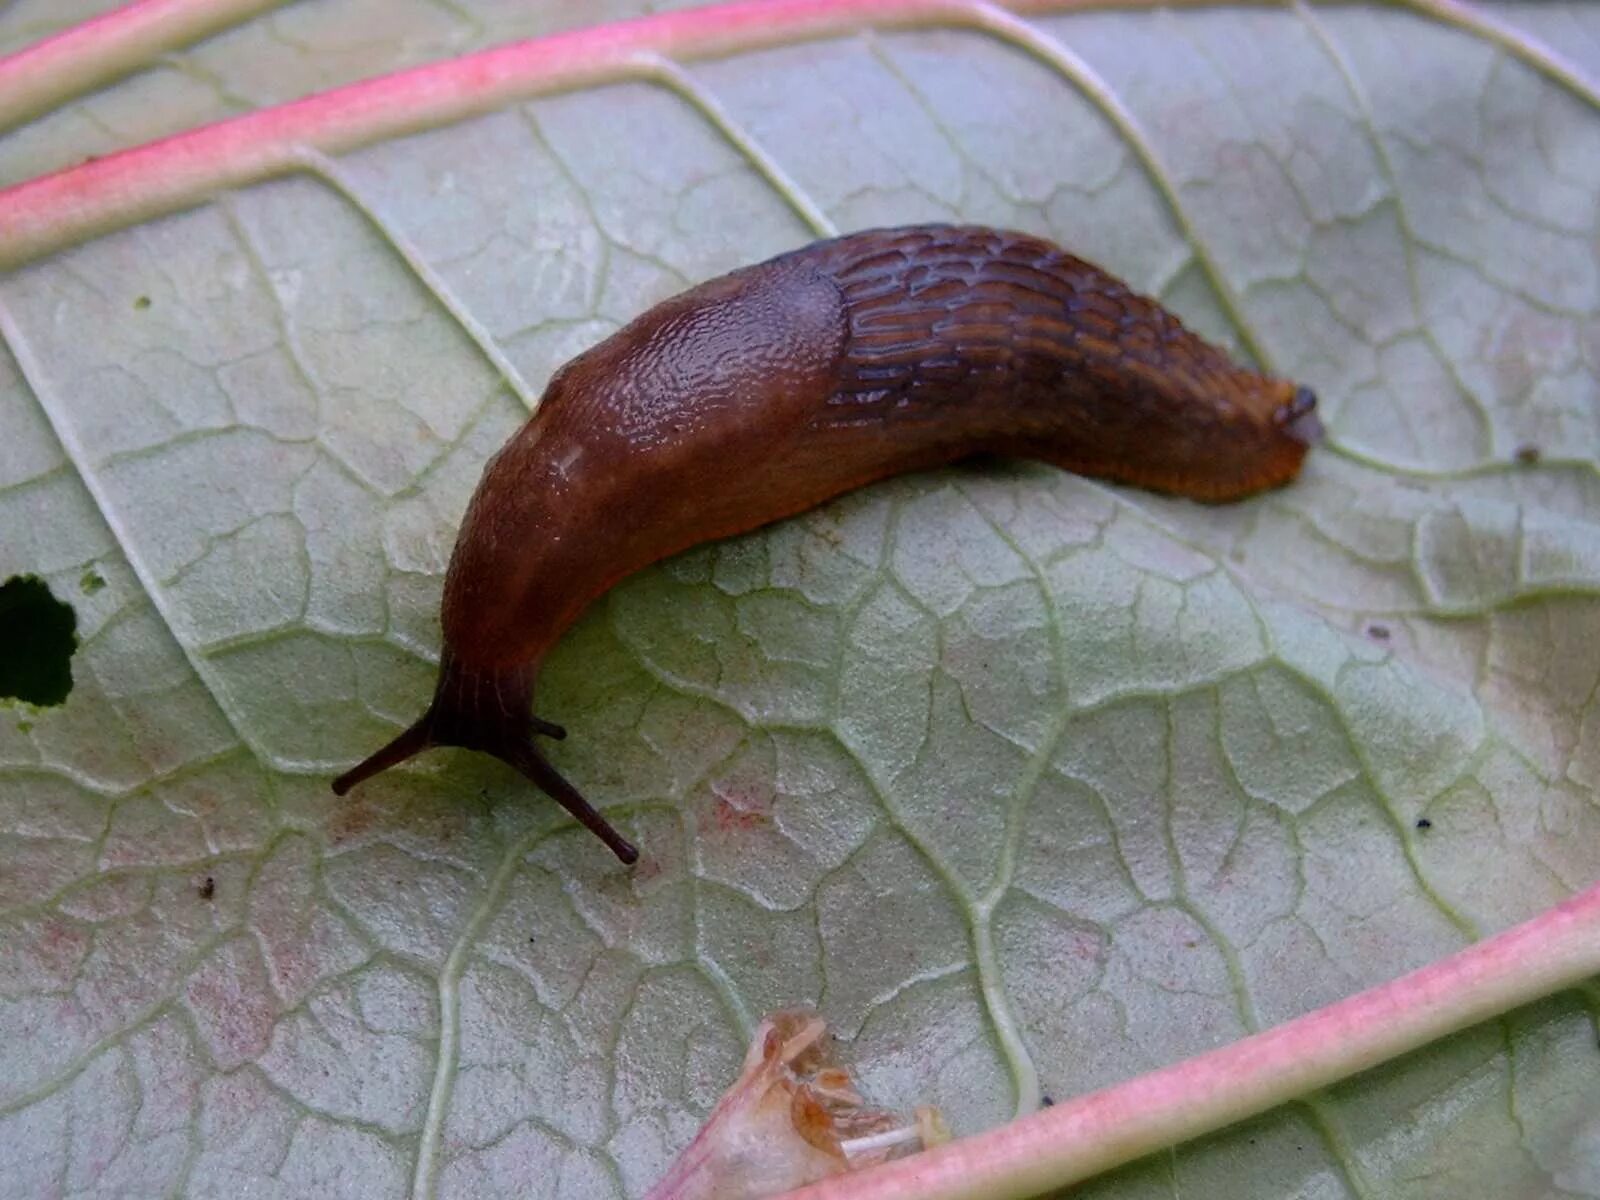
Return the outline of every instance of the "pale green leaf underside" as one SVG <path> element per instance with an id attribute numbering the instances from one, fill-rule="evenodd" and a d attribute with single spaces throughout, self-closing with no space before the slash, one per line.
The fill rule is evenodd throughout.
<path id="1" fill-rule="evenodd" d="M 695 65 L 691 76 L 798 190 L 787 197 L 684 98 L 640 83 L 547 100 L 399 142 L 81 247 L 0 281 L 0 576 L 37 571 L 77 607 L 84 643 L 64 710 L 0 714 L 0 1194 L 350 1196 L 625 1196 L 645 1188 L 732 1078 L 748 1029 L 772 1007 L 819 1002 L 879 1103 L 938 1102 L 961 1131 L 1204 1049 L 1400 973 L 1537 910 L 1600 875 L 1600 256 L 1600 111 L 1480 41 L 1397 10 L 1326 9 L 1059 16 L 1030 27 L 1076 52 L 1144 132 L 1146 157 L 1057 70 L 995 39 L 947 30 L 847 39 Z M 1274 369 L 1318 388 L 1337 438 L 1293 489 L 1243 506 L 1204 510 L 1018 465 L 895 480 L 759 534 L 696 550 L 622 585 L 567 637 L 545 675 L 540 710 L 573 730 L 558 759 L 646 848 L 631 874 L 498 767 L 447 753 L 335 803 L 327 777 L 418 711 L 431 683 L 440 577 L 476 475 L 560 361 L 682 285 L 804 242 L 808 208 L 842 228 L 956 218 L 1041 231 L 1161 296 L 1210 336 L 1261 348 Z M 1572 994 L 1095 1187 L 1110 1198 L 1600 1196 L 1600 1000 Z M 292 5 L 0 139 L 3 181 L 255 104 L 570 19 L 528 4 L 329 1 Z M 1600 67 L 1600 12 L 1543 5 L 1525 28 Z M 41 5 L 0 8 L 0 47 L 44 33 Z"/>

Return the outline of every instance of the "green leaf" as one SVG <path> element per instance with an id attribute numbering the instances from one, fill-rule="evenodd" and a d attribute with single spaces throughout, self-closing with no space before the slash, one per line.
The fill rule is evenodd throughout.
<path id="1" fill-rule="evenodd" d="M 1600 11 L 1559 4 L 1504 8 L 1506 38 L 1386 6 L 1032 14 L 1011 24 L 855 33 L 687 62 L 675 88 L 639 78 L 543 98 L 353 151 L 65 250 L 0 277 L 0 579 L 36 574 L 75 609 L 80 644 L 65 705 L 0 712 L 0 1194 L 618 1196 L 643 1193 L 734 1077 L 750 1028 L 774 1007 L 819 1004 L 876 1104 L 939 1104 L 959 1133 L 1208 1048 L 1400 974 L 1525 917 L 1600 877 L 1600 259 L 1600 99 L 1563 77 L 1554 49 L 1600 74 Z M 838 228 L 962 219 L 1041 232 L 1159 296 L 1195 327 L 1318 391 L 1333 435 L 1291 489 L 1241 505 L 1207 509 L 1015 464 L 894 479 L 753 535 L 693 550 L 621 584 L 562 641 L 541 682 L 541 713 L 572 731 L 555 759 L 645 850 L 632 872 L 496 763 L 445 751 L 336 801 L 327 780 L 421 711 L 432 681 L 441 575 L 476 477 L 561 361 L 682 286 L 805 242 L 817 216 Z M 1600 1196 L 1600 995 L 1591 988 L 1513 1015 L 1238 1129 L 1135 1166 L 1089 1189 L 1108 1198 Z M 0 184 L 388 69 L 571 24 L 574 5 L 344 0 L 263 14 L 0 137 Z M 12 50 L 96 8 L 22 2 L 0 9 L 0 48 Z"/>

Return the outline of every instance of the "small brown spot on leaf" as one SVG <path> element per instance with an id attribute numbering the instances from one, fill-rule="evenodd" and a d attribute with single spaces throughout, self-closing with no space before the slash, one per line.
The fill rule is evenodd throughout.
<path id="1" fill-rule="evenodd" d="M 197 890 L 201 899 L 208 901 L 212 900 L 215 894 L 215 881 L 213 876 L 207 876 L 199 886 Z"/>
<path id="2" fill-rule="evenodd" d="M 711 814 L 713 826 L 718 832 L 733 832 L 758 828 L 768 823 L 769 819 L 764 813 L 744 809 L 719 796 L 715 802 Z"/>
<path id="3" fill-rule="evenodd" d="M 371 806 L 358 802 L 345 802 L 334 814 L 330 822 L 328 831 L 330 839 L 336 846 L 368 831 L 375 823 L 378 815 L 376 810 Z"/>
<path id="4" fill-rule="evenodd" d="M 657 856 L 646 855 L 642 857 L 632 870 L 631 877 L 634 885 L 638 886 L 653 881 L 664 873 L 661 859 Z"/>

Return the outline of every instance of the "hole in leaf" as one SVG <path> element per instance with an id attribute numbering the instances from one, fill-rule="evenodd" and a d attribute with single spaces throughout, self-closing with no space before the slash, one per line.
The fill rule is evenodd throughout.
<path id="1" fill-rule="evenodd" d="M 77 646 L 75 613 L 70 606 L 56 599 L 45 582 L 33 576 L 15 576 L 0 585 L 0 700 L 15 699 L 40 707 L 58 705 L 66 699 L 72 688 L 70 660 Z"/>

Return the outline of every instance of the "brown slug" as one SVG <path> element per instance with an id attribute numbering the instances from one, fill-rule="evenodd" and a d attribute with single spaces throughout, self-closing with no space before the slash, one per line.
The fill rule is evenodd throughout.
<path id="1" fill-rule="evenodd" d="M 750 530 L 884 477 L 985 454 L 1039 459 L 1075 472 L 1205 501 L 1231 501 L 1290 481 L 1319 432 L 1312 392 L 1236 365 L 1160 307 L 1101 270 L 1034 236 L 985 228 L 933 225 L 868 231 L 824 241 L 706 282 L 659 304 L 556 372 L 533 416 L 488 463 L 463 521 L 443 588 L 443 651 L 433 702 L 415 724 L 333 783 L 337 794 L 431 746 L 460 746 L 493 754 L 541 787 L 629 864 L 638 854 L 542 756 L 532 736 L 565 737 L 565 730 L 530 713 L 533 688 L 546 653 L 588 605 L 623 577 L 694 544 Z"/>

